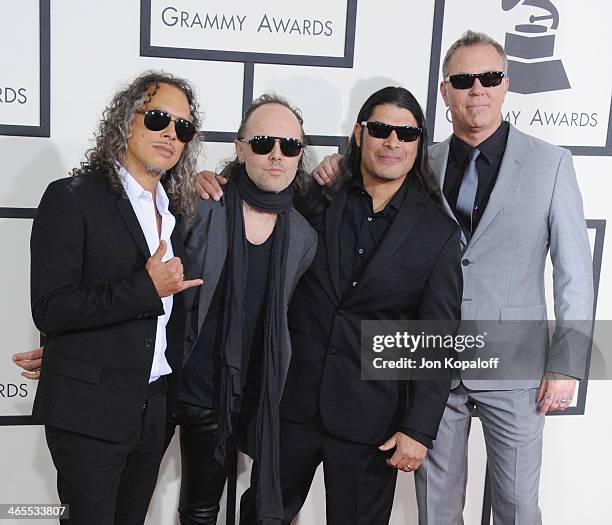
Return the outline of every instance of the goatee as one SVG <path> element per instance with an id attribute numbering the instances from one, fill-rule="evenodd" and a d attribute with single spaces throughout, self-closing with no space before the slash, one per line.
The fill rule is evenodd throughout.
<path id="1" fill-rule="evenodd" d="M 154 176 L 161 177 L 165 174 L 167 170 L 164 169 L 157 165 L 150 163 L 152 164 L 146 164 L 145 168 L 147 173 L 148 173 Z"/>

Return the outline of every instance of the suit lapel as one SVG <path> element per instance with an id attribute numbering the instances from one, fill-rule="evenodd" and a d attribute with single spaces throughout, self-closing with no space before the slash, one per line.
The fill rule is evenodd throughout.
<path id="1" fill-rule="evenodd" d="M 530 154 L 530 149 L 526 141 L 523 140 L 520 133 L 515 128 L 511 126 L 509 132 L 507 143 L 497 179 L 490 196 L 489 201 L 482 216 L 477 228 L 474 232 L 470 242 L 470 246 L 475 244 L 494 220 L 503 208 L 512 192 L 522 177 L 525 163 Z"/>
<path id="2" fill-rule="evenodd" d="M 428 151 L 430 159 L 430 166 L 438 182 L 440 189 L 442 189 L 444 184 L 446 168 L 449 154 L 451 136 L 444 141 L 430 147 Z"/>
<path id="3" fill-rule="evenodd" d="M 197 341 L 209 308 L 214 293 L 216 289 L 227 254 L 226 210 L 224 206 L 217 205 L 208 212 L 208 216 L 199 224 L 194 227 L 188 236 L 186 243 L 186 257 L 191 269 L 189 279 L 202 278 L 204 282 L 201 286 L 184 291 L 188 312 L 192 311 L 194 302 L 198 296 L 197 326 L 193 327 L 195 336 L 194 341 Z M 183 365 L 187 362 L 195 346 L 195 342 L 185 349 L 185 354 L 183 360 Z M 190 316 L 188 322 L 194 322 Z"/>
<path id="4" fill-rule="evenodd" d="M 291 220 L 291 212 L 289 215 L 290 221 L 289 225 L 290 229 L 288 251 L 285 266 L 285 277 L 283 294 L 284 302 L 283 306 L 286 307 L 289 303 L 290 298 L 293 287 L 295 276 L 300 264 L 303 254 L 305 254 L 304 247 L 305 239 L 302 231 L 296 225 L 296 221 Z"/>
<path id="5" fill-rule="evenodd" d="M 341 296 L 339 269 L 339 245 L 341 220 L 347 197 L 348 185 L 345 185 L 345 187 L 339 191 L 328 208 L 325 213 L 325 230 L 326 248 L 331 280 L 338 300 Z"/>
<path id="6" fill-rule="evenodd" d="M 357 291 L 366 285 L 369 281 L 383 270 L 388 262 L 403 242 L 410 234 L 413 228 L 417 222 L 423 210 L 423 196 L 417 189 L 415 184 L 411 184 L 405 199 L 382 242 L 368 263 L 362 276 L 355 290 Z"/>
<path id="7" fill-rule="evenodd" d="M 200 288 L 198 311 L 198 334 L 203 324 L 206 316 L 215 290 L 218 284 L 228 251 L 227 240 L 227 229 L 226 210 L 224 206 L 218 206 L 212 209 L 209 223 L 204 239 L 199 240 L 205 247 L 202 253 L 202 259 L 198 261 L 201 265 L 202 270 L 201 277 L 205 282 Z"/>
<path id="8" fill-rule="evenodd" d="M 136 244 L 144 256 L 146 261 L 151 255 L 145 237 L 131 204 L 127 196 L 120 196 L 117 201 L 117 208 L 122 219 Z"/>
<path id="9" fill-rule="evenodd" d="M 442 195 L 442 205 L 448 216 L 452 218 L 457 224 L 459 224 L 443 192 L 445 178 L 449 152 L 451 136 L 441 143 L 431 147 L 429 150 L 430 156 L 430 165 L 438 182 L 439 188 Z M 461 227 L 461 247 L 463 252 L 466 248 L 467 244 L 467 240 Z"/>
<path id="10" fill-rule="evenodd" d="M 170 238 L 172 245 L 174 256 L 179 257 L 183 263 L 185 259 L 184 242 L 183 234 L 180 229 L 178 219 L 177 219 L 176 223 Z"/>

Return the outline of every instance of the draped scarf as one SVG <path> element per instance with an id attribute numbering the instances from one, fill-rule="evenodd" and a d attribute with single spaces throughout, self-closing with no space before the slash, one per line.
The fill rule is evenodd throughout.
<path id="1" fill-rule="evenodd" d="M 231 412 L 240 412 L 242 402 L 241 359 L 243 345 L 244 301 L 248 268 L 248 252 L 243 213 L 243 201 L 254 209 L 278 214 L 274 230 L 267 277 L 267 299 L 265 303 L 262 354 L 260 358 L 260 384 L 254 419 L 251 453 L 256 464 L 257 491 L 256 495 L 257 519 L 266 523 L 275 522 L 283 518 L 283 508 L 279 466 L 279 408 L 282 384 L 280 361 L 281 320 L 284 313 L 282 308 L 285 277 L 285 270 L 289 241 L 289 224 L 293 195 L 291 186 L 278 193 L 261 190 L 249 177 L 244 168 L 224 189 L 227 218 L 228 255 L 226 261 L 224 300 L 222 311 L 222 343 L 220 347 L 221 366 L 217 460 L 225 464 L 227 443 L 233 431 Z"/>

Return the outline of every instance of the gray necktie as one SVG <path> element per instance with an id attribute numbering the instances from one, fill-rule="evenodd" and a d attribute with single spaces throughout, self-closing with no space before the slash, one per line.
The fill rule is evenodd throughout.
<path id="1" fill-rule="evenodd" d="M 464 173 L 457 200 L 456 211 L 466 219 L 469 229 L 466 233 L 468 238 L 472 231 L 472 217 L 474 205 L 478 184 L 478 173 L 476 165 L 476 160 L 480 154 L 480 149 L 474 148 L 469 152 L 468 157 L 469 161 Z"/>

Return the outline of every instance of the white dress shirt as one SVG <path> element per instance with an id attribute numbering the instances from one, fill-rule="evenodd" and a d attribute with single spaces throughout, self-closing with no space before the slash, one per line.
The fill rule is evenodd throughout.
<path id="1" fill-rule="evenodd" d="M 161 183 L 157 183 L 155 194 L 155 204 L 151 192 L 145 190 L 129 173 L 123 166 L 117 166 L 117 171 L 144 235 L 151 254 L 155 253 L 160 243 L 160 238 L 167 242 L 167 250 L 161 261 L 166 262 L 174 256 L 171 237 L 176 222 L 175 218 L 168 209 L 169 201 Z M 149 382 L 153 382 L 161 376 L 170 374 L 172 370 L 165 356 L 165 351 L 167 346 L 166 327 L 171 315 L 173 303 L 173 295 L 162 298 L 164 314 L 159 316 L 158 315 L 153 359 Z M 155 207 L 161 216 L 161 235 L 158 232 Z"/>

